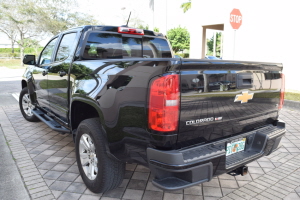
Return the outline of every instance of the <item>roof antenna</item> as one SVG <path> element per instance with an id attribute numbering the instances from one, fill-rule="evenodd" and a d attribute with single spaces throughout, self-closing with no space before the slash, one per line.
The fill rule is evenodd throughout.
<path id="1" fill-rule="evenodd" d="M 126 27 L 128 27 L 129 20 L 131 15 L 131 10 L 127 21 Z"/>

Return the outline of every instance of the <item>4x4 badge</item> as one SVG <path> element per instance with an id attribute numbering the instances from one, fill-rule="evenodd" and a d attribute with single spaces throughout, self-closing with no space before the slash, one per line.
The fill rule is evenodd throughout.
<path id="1" fill-rule="evenodd" d="M 249 101 L 247 100 L 252 100 L 254 95 L 254 93 L 248 93 L 248 91 L 243 91 L 242 94 L 240 94 L 236 95 L 234 102 L 238 102 L 240 101 L 242 103 L 246 103 Z"/>

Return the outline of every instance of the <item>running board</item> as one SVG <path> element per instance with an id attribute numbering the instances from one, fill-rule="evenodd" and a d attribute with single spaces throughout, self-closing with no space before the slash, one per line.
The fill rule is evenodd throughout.
<path id="1" fill-rule="evenodd" d="M 66 133 L 70 133 L 70 130 L 64 127 L 57 122 L 42 111 L 37 108 L 34 110 L 32 110 L 32 113 L 37 117 L 43 122 L 47 125 L 52 129 L 59 132 Z"/>

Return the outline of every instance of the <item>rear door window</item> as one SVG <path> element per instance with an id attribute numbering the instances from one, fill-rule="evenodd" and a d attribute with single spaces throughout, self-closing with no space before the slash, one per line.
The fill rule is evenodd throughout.
<path id="1" fill-rule="evenodd" d="M 66 59 L 70 55 L 71 51 L 74 47 L 73 46 L 77 44 L 75 43 L 74 42 L 76 35 L 76 33 L 69 33 L 64 35 L 58 48 L 58 50 L 56 56 L 55 61 L 61 61 Z"/>

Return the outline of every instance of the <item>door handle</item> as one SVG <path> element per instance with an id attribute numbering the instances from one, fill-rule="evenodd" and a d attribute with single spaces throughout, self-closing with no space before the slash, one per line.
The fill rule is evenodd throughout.
<path id="1" fill-rule="evenodd" d="M 43 77 L 44 76 L 48 74 L 48 72 L 44 71 L 42 73 Z"/>
<path id="2" fill-rule="evenodd" d="M 60 77 L 62 77 L 66 75 L 67 73 L 64 71 L 59 71 L 58 73 Z"/>

